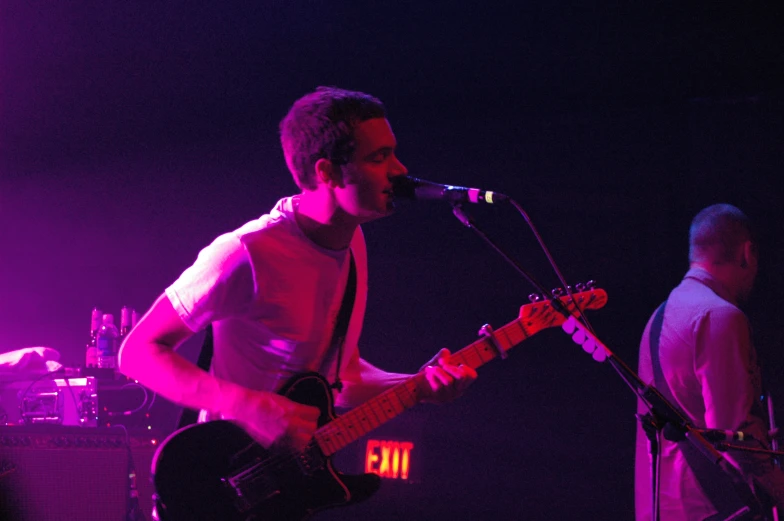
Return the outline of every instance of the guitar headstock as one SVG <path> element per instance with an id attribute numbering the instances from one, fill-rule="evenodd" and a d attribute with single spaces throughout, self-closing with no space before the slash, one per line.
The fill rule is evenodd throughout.
<path id="1" fill-rule="evenodd" d="M 567 318 L 553 308 L 552 302 L 555 297 L 563 304 L 571 314 L 576 312 L 575 301 L 580 310 L 591 310 L 603 308 L 607 301 L 607 293 L 602 289 L 593 287 L 593 282 L 586 284 L 579 284 L 575 285 L 576 292 L 572 293 L 572 298 L 565 294 L 560 287 L 553 290 L 553 298 L 545 299 L 538 295 L 530 295 L 529 299 L 533 302 L 522 306 L 520 310 L 519 319 L 530 336 L 542 329 L 558 326 L 564 323 Z"/>

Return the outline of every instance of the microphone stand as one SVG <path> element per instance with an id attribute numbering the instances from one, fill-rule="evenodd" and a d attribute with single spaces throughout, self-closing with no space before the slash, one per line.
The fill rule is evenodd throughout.
<path id="1" fill-rule="evenodd" d="M 652 519 L 659 521 L 658 500 L 658 477 L 656 473 L 658 457 L 658 434 L 663 433 L 665 438 L 672 441 L 688 440 L 701 454 L 728 474 L 734 483 L 743 483 L 742 477 L 736 468 L 727 462 L 723 454 L 702 435 L 690 419 L 685 416 L 651 384 L 647 384 L 622 360 L 597 338 L 587 325 L 580 322 L 573 316 L 558 298 L 553 298 L 551 302 L 552 307 L 566 318 L 561 328 L 571 336 L 573 341 L 579 344 L 599 362 L 607 360 L 619 376 L 651 412 L 645 415 L 636 415 L 651 440 L 653 494 Z M 477 227 L 473 219 L 465 212 L 460 204 L 456 202 L 453 206 L 453 212 L 460 222 L 473 231 L 497 252 L 540 292 L 545 295 L 546 291 L 541 284 Z M 525 212 L 510 197 L 509 202 L 515 206 L 523 215 L 539 241 L 569 295 L 569 290 L 539 235 Z M 746 486 L 737 491 L 747 506 L 744 510 L 762 513 L 750 489 Z M 579 306 L 574 306 L 584 320 Z M 734 513 L 731 518 L 737 519 Z"/>
<path id="2" fill-rule="evenodd" d="M 771 448 L 775 451 L 779 451 L 778 430 L 776 423 L 772 395 L 769 390 L 766 394 L 767 409 L 771 441 Z M 779 521 L 779 515 L 778 508 L 774 506 L 772 509 L 772 517 L 773 521 Z M 774 465 L 781 470 L 781 458 L 776 457 L 774 460 Z"/>

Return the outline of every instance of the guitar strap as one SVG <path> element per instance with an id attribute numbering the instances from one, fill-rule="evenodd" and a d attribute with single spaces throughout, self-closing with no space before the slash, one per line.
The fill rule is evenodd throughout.
<path id="1" fill-rule="evenodd" d="M 747 506 L 753 509 L 754 499 L 748 486 L 744 483 L 739 483 L 734 480 L 702 454 L 689 440 L 682 440 L 677 442 L 680 450 L 704 493 L 719 512 L 705 521 L 716 521 L 730 519 L 736 520 L 747 519 L 736 515 Z M 661 394 L 677 408 L 677 403 L 664 376 L 660 361 L 660 347 L 659 343 L 667 301 L 664 301 L 657 310 L 652 323 L 649 337 L 650 355 L 654 377 L 654 384 Z M 748 501 L 741 501 L 742 497 L 746 497 Z M 684 417 L 689 417 L 679 410 Z"/>
<path id="2" fill-rule="evenodd" d="M 349 249 L 350 264 L 348 278 L 341 305 L 337 318 L 330 345 L 330 351 L 337 349 L 337 362 L 336 367 L 335 380 L 330 387 L 335 389 L 339 392 L 342 392 L 343 385 L 339 377 L 345 340 L 349 323 L 353 310 L 356 295 L 357 287 L 356 267 L 352 250 Z"/>

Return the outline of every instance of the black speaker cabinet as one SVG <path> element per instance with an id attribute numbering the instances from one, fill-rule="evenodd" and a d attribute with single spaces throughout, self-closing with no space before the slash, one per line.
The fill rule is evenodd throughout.
<path id="1" fill-rule="evenodd" d="M 152 487 L 149 481 L 149 467 L 156 445 L 154 438 L 150 436 L 128 435 L 121 427 L 101 428 L 71 427 L 44 425 L 18 426 L 0 426 L 0 521 L 126 521 L 129 505 L 129 454 L 133 459 L 137 472 L 137 488 L 139 492 L 139 504 L 146 519 L 150 520 Z"/>

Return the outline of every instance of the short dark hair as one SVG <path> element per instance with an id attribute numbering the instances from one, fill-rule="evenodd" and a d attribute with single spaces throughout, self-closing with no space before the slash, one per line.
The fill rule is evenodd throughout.
<path id="1" fill-rule="evenodd" d="M 320 86 L 315 91 L 298 99 L 280 123 L 280 137 L 286 163 L 299 188 L 303 190 L 314 190 L 317 186 L 314 166 L 319 159 L 328 159 L 338 165 L 349 163 L 355 150 L 354 129 L 357 124 L 370 119 L 386 117 L 384 106 L 380 100 L 365 93 L 337 88 Z"/>
<path id="2" fill-rule="evenodd" d="M 689 258 L 690 262 L 701 261 L 709 261 L 715 263 L 722 263 L 732 261 L 737 253 L 739 247 L 746 241 L 756 242 L 751 221 L 741 210 L 731 204 L 715 204 L 701 210 L 692 221 L 689 234 Z"/>

